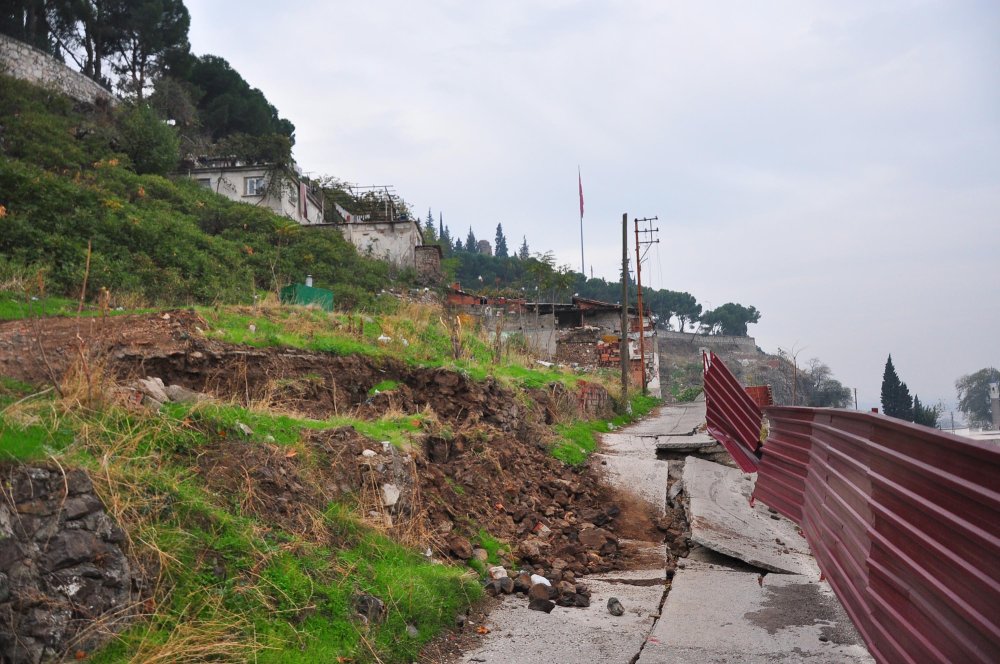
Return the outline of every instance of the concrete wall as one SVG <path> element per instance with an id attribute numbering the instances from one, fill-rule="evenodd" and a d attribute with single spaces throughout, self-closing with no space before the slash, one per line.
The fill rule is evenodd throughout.
<path id="1" fill-rule="evenodd" d="M 521 334 L 528 345 L 536 352 L 549 358 L 554 358 L 557 351 L 557 339 L 556 332 L 553 327 L 551 315 L 542 314 L 538 316 L 537 325 L 534 312 L 518 315 L 507 315 L 504 320 L 503 331 L 504 338 L 513 334 Z"/>
<path id="2" fill-rule="evenodd" d="M 4 72 L 16 78 L 54 89 L 76 100 L 92 104 L 103 103 L 114 105 L 118 100 L 108 91 L 92 80 L 65 65 L 56 59 L 40 50 L 6 35 L 0 34 L 0 63 Z"/>
<path id="3" fill-rule="evenodd" d="M 666 342 L 686 342 L 695 347 L 722 348 L 734 349 L 749 352 L 755 352 L 757 347 L 754 337 L 745 337 L 718 335 L 704 335 L 662 330 L 657 330 L 657 334 Z"/>
<path id="4" fill-rule="evenodd" d="M 372 257 L 385 260 L 400 268 L 415 268 L 415 248 L 421 244 L 421 236 L 417 225 L 412 220 L 403 222 L 354 222 L 337 226 L 346 239 L 355 245 L 360 252 L 369 253 Z"/>

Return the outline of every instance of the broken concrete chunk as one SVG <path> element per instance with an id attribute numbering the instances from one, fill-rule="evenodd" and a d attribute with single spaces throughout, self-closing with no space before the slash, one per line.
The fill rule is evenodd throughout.
<path id="1" fill-rule="evenodd" d="M 391 482 L 383 485 L 381 489 L 383 501 L 383 506 L 388 507 L 392 507 L 396 505 L 401 495 L 401 491 L 399 487 Z"/>

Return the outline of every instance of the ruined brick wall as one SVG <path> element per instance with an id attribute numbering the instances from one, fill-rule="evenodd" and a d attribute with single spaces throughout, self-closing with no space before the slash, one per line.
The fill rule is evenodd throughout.
<path id="1" fill-rule="evenodd" d="M 441 253 L 439 248 L 434 245 L 427 245 L 415 247 L 415 267 L 419 281 L 425 284 L 434 284 L 438 283 L 442 280 L 443 276 L 441 268 Z"/>
<path id="2" fill-rule="evenodd" d="M 9 75 L 39 85 L 52 88 L 76 100 L 92 104 L 105 103 L 113 105 L 118 101 L 110 92 L 92 80 L 68 67 L 51 56 L 29 45 L 6 35 L 0 34 L 0 70 Z"/>

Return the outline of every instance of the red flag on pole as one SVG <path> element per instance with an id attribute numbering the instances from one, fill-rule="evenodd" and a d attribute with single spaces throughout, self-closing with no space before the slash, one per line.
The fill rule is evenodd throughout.
<path id="1" fill-rule="evenodd" d="M 584 198 L 582 186 L 582 178 L 580 174 L 579 167 L 578 170 L 579 197 L 580 212 L 580 216 L 582 220 L 584 213 Z"/>

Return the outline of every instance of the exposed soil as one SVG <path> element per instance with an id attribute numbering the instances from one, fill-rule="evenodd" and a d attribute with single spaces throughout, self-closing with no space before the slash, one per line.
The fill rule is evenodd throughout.
<path id="1" fill-rule="evenodd" d="M 451 370 L 413 367 L 399 361 L 274 348 L 257 349 L 204 339 L 205 322 L 192 311 L 173 311 L 159 314 L 87 320 L 53 318 L 0 324 L 0 374 L 39 384 L 61 376 L 83 353 L 120 381 L 146 375 L 246 405 L 262 404 L 323 419 L 335 414 L 374 419 L 390 409 L 404 415 L 430 410 L 435 416 L 410 450 L 388 449 L 348 428 L 306 433 L 314 463 L 307 464 L 284 449 L 259 440 L 252 444 L 229 437 L 217 439 L 200 453 L 196 466 L 211 488 L 232 496 L 242 509 L 256 513 L 287 529 L 306 533 L 317 527 L 317 514 L 333 497 L 352 497 L 371 518 L 442 556 L 468 558 L 464 543 L 476 543 L 480 529 L 514 545 L 513 556 L 541 573 L 584 573 L 626 568 L 631 558 L 618 539 L 663 540 L 650 514 L 641 504 L 614 494 L 590 466 L 571 468 L 548 455 L 549 430 L 544 425 L 578 413 L 579 400 L 560 386 L 535 391 L 525 403 L 493 379 L 479 382 Z M 372 387 L 388 379 L 400 384 L 392 391 L 370 396 Z M 387 484 L 400 493 L 396 501 L 384 500 Z"/>

